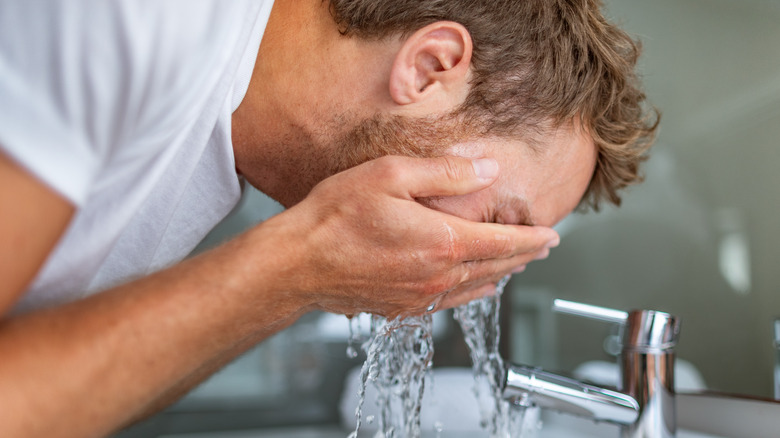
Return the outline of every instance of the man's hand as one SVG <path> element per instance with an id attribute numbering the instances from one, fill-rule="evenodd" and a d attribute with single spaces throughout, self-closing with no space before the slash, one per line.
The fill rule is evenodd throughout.
<path id="1" fill-rule="evenodd" d="M 415 200 L 420 198 L 462 195 L 482 190 L 495 182 L 499 168 L 493 159 L 471 160 L 451 157 L 430 159 L 384 157 L 335 175 L 319 184 L 303 202 L 259 227 L 267 237 L 276 242 L 275 253 L 282 252 L 287 264 L 279 266 L 280 289 L 297 295 L 307 307 L 338 313 L 350 314 L 369 312 L 391 317 L 401 314 L 420 314 L 436 303 L 436 309 L 455 306 L 489 293 L 498 279 L 547 254 L 550 247 L 557 245 L 559 236 L 550 228 L 501 225 L 472 222 L 425 207 Z"/>
<path id="2" fill-rule="evenodd" d="M 423 312 L 433 303 L 441 300 L 441 308 L 476 296 L 500 277 L 537 257 L 557 242 L 557 235 L 549 229 L 474 223 L 424 207 L 415 198 L 463 194 L 483 189 L 495 181 L 495 163 L 453 159 L 413 159 L 388 157 L 356 167 L 322 182 L 305 201 L 220 247 L 159 272 L 67 305 L 0 319 L 0 436 L 27 437 L 70 437 L 105 436 L 125 424 L 165 406 L 241 352 L 287 326 L 308 310 L 319 309 L 349 314 L 371 312 L 388 316 Z M 30 175 L 0 159 L 0 175 L 8 184 L 0 186 L 2 204 L 10 209 L 18 208 L 12 193 L 27 184 L 27 206 L 61 212 L 56 216 L 41 216 L 59 225 L 21 219 L 38 217 L 33 209 L 18 219 L 8 218 L 1 224 L 6 236 L 43 236 L 38 245 L 14 260 L 14 245 L 5 247 L 0 259 L 15 261 L 5 273 L 18 276 L 0 291 L 0 310 L 9 306 L 24 288 L 69 218 L 73 208 Z M 97 402 L 75 404 L 87 395 Z"/>

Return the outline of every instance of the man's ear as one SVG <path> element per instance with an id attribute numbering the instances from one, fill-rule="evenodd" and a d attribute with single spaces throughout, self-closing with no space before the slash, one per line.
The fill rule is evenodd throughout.
<path id="1" fill-rule="evenodd" d="M 448 101 L 462 97 L 468 83 L 468 77 L 473 45 L 469 32 L 460 24 L 447 21 L 440 21 L 421 28 L 406 40 L 397 54 L 392 67 L 389 86 L 392 99 L 399 105 L 406 105 L 432 99 Z"/>

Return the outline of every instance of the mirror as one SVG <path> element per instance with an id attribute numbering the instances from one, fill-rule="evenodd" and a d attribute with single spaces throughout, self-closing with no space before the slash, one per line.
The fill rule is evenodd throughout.
<path id="1" fill-rule="evenodd" d="M 651 2 L 615 0 L 607 2 L 610 15 L 643 44 L 641 70 L 648 98 L 663 113 L 659 137 L 645 168 L 646 182 L 627 191 L 622 208 L 574 215 L 559 226 L 563 241 L 545 262 L 530 265 L 527 271 L 513 280 L 512 307 L 516 316 L 527 316 L 522 326 L 509 330 L 524 339 L 512 338 L 513 358 L 568 372 L 589 360 L 611 360 L 607 352 L 614 329 L 600 323 L 540 311 L 554 297 L 619 309 L 655 309 L 675 314 L 683 320 L 678 356 L 698 369 L 708 389 L 766 397 L 773 397 L 773 370 L 776 356 L 773 340 L 773 320 L 780 315 L 780 191 L 780 11 L 780 3 L 767 0 L 660 0 Z"/>

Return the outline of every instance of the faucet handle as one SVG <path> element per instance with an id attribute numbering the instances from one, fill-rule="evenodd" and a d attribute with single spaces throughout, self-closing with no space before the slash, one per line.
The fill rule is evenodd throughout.
<path id="1" fill-rule="evenodd" d="M 626 327 L 627 332 L 623 336 L 623 346 L 635 349 L 645 350 L 660 349 L 664 350 L 673 348 L 677 342 L 680 330 L 679 319 L 667 313 L 649 310 L 638 310 L 627 312 L 596 306 L 564 300 L 556 299 L 553 303 L 552 311 L 614 323 Z"/>
<path id="2" fill-rule="evenodd" d="M 627 321 L 629 314 L 623 311 L 596 306 L 570 301 L 559 299 L 555 299 L 553 302 L 552 310 L 556 312 L 573 315 L 624 325 Z"/>

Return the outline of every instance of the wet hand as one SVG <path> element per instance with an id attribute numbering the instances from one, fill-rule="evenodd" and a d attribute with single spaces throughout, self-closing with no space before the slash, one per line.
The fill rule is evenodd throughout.
<path id="1" fill-rule="evenodd" d="M 550 228 L 492 224 L 469 221 L 425 207 L 416 201 L 420 198 L 463 195 L 484 189 L 494 183 L 499 171 L 497 163 L 491 159 L 472 160 L 452 157 L 428 159 L 397 157 L 383 157 L 333 176 L 319 184 L 304 201 L 263 225 L 268 230 L 273 230 L 280 245 L 284 245 L 286 262 L 280 272 L 284 287 L 310 308 L 345 314 L 368 312 L 390 317 L 400 314 L 423 314 L 433 302 L 449 308 L 476 293 L 485 294 L 490 284 L 546 254 L 560 239 Z"/>

